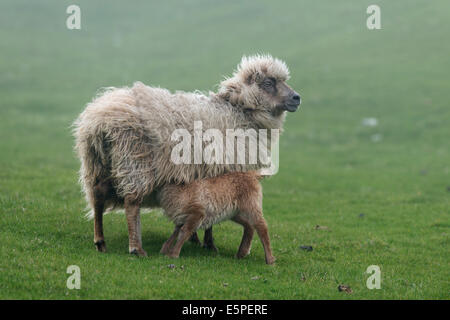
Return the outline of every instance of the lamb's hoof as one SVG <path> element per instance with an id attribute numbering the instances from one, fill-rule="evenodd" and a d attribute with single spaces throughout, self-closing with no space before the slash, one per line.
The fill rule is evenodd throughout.
<path id="1" fill-rule="evenodd" d="M 130 250 L 130 254 L 142 257 L 146 257 L 147 256 L 147 252 L 142 249 L 135 249 L 137 248 Z"/>
<path id="2" fill-rule="evenodd" d="M 239 259 L 240 259 L 244 258 L 250 254 L 250 250 L 246 251 L 248 252 L 239 252 L 236 254 L 236 258 Z"/>
<path id="3" fill-rule="evenodd" d="M 272 256 L 273 257 L 270 257 L 266 258 L 266 264 L 271 265 L 275 263 L 276 259 L 276 258 Z"/>
<path id="4" fill-rule="evenodd" d="M 106 252 L 106 244 L 104 240 L 98 240 L 100 241 L 94 242 L 94 243 L 98 252 Z"/>
<path id="5" fill-rule="evenodd" d="M 217 247 L 213 244 L 209 243 L 205 243 L 203 244 L 203 248 L 204 248 L 211 251 L 215 252 L 219 252 L 218 251 Z"/>
<path id="6" fill-rule="evenodd" d="M 177 259 L 179 258 L 179 254 L 174 253 L 170 253 L 170 252 L 166 254 L 167 257 Z"/>

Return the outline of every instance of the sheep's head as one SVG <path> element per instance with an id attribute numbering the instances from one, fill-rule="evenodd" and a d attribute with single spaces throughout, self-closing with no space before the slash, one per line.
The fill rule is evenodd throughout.
<path id="1" fill-rule="evenodd" d="M 232 77 L 225 80 L 220 84 L 219 92 L 219 96 L 231 103 L 242 108 L 246 111 L 259 111 L 266 112 L 274 116 L 279 116 L 286 111 L 293 112 L 297 110 L 301 100 L 299 94 L 287 85 L 286 82 L 289 78 L 289 70 L 284 62 L 268 55 L 258 55 L 248 57 L 244 56 L 237 68 Z"/>

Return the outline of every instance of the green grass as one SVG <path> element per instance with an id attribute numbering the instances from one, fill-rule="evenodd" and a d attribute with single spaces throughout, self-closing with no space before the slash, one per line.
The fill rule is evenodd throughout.
<path id="1" fill-rule="evenodd" d="M 132 4 L 107 1 L 32 1 L 3 0 L 0 6 L 0 297 L 4 299 L 312 299 L 448 299 L 450 295 L 449 271 L 450 181 L 449 35 L 450 5 L 449 1 L 376 1 L 381 7 L 382 31 L 368 31 L 365 24 L 367 6 L 374 1 L 242 1 L 217 2 L 197 0 L 182 4 L 171 1 L 137 1 Z M 105 216 L 105 234 L 109 253 L 96 253 L 93 243 L 93 223 L 83 218 L 85 203 L 77 181 L 78 162 L 72 150 L 71 123 L 100 87 L 129 85 L 136 80 L 173 89 L 213 91 L 223 75 L 229 75 L 242 55 L 266 51 L 287 61 L 291 71 L 290 85 L 302 94 L 303 106 L 296 114 L 289 114 L 281 142 L 279 174 L 264 181 L 264 209 L 277 262 L 275 266 L 265 266 L 262 246 L 256 237 L 250 257 L 240 260 L 233 258 L 241 238 L 241 227 L 228 221 L 214 228 L 218 254 L 208 252 L 189 243 L 183 249 L 179 261 L 159 255 L 159 248 L 172 231 L 172 225 L 158 212 L 143 214 L 143 242 L 149 258 L 129 257 L 126 222 L 122 213 Z M 66 7 L 75 2 L 82 7 L 82 30 L 73 31 L 65 29 Z M 382 268 L 381 290 L 367 290 L 365 268 L 374 264 Z M 81 290 L 69 290 L 66 286 L 66 267 L 77 264 L 81 269 Z M 380 123 L 375 128 L 361 125 L 365 117 L 376 117 Z M 354 293 L 337 292 L 338 284 L 350 285 Z M 300 251 L 299 245 L 313 245 L 313 252 Z M 315 230 L 316 225 L 328 226 L 328 230 Z M 381 141 L 372 142 L 375 134 L 381 134 Z M 176 269 L 167 268 L 173 262 Z"/>

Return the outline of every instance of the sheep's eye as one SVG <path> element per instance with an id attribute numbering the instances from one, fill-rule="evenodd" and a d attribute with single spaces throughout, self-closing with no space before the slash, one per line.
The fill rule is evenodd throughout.
<path id="1" fill-rule="evenodd" d="M 267 87 L 272 87 L 274 84 L 273 80 L 269 79 L 266 79 L 263 83 L 264 86 Z"/>

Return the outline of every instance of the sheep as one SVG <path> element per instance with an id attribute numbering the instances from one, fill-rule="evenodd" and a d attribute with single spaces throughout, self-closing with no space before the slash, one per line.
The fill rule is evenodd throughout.
<path id="1" fill-rule="evenodd" d="M 276 261 L 272 254 L 266 221 L 263 216 L 262 207 L 262 189 L 259 181 L 262 177 L 259 173 L 252 171 L 246 172 L 236 172 L 225 174 L 219 177 L 197 180 L 187 185 L 167 184 L 158 191 L 156 198 L 158 203 L 164 210 L 167 217 L 174 222 L 175 226 L 174 232 L 163 245 L 160 252 L 172 258 L 178 258 L 183 244 L 197 229 L 202 228 L 208 229 L 214 224 L 229 219 L 243 226 L 244 232 L 241 243 L 236 256 L 242 258 L 249 254 L 255 228 L 262 242 L 265 253 L 266 264 L 272 264 Z"/>
<path id="2" fill-rule="evenodd" d="M 227 129 L 282 129 L 286 111 L 295 112 L 300 104 L 300 96 L 285 83 L 289 78 L 289 71 L 285 63 L 268 55 L 257 55 L 249 57 L 244 56 L 233 75 L 221 82 L 217 93 L 212 92 L 208 94 L 181 92 L 172 93 L 165 89 L 147 86 L 137 81 L 132 87 L 108 88 L 87 105 L 74 123 L 75 149 L 81 162 L 80 181 L 90 210 L 89 217 L 94 217 L 94 242 L 98 251 L 105 252 L 106 248 L 102 227 L 103 213 L 122 206 L 125 208 L 129 232 L 129 252 L 139 255 L 147 255 L 143 249 L 140 234 L 140 207 L 144 207 L 155 190 L 167 184 L 187 184 L 198 179 L 216 177 L 229 172 L 244 172 L 261 168 L 264 164 L 216 163 L 210 164 L 202 163 L 178 164 L 171 160 L 172 151 L 178 142 L 171 139 L 174 130 L 183 129 L 194 135 L 196 122 L 201 122 L 204 130 L 213 128 L 225 133 Z"/>

